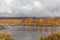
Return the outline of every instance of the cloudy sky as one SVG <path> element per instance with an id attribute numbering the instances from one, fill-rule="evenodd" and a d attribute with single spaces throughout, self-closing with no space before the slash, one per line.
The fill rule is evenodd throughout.
<path id="1" fill-rule="evenodd" d="M 0 0 L 0 17 L 4 17 L 2 16 L 7 17 L 49 17 L 47 16 L 51 17 L 58 16 L 60 17 L 60 0 Z"/>

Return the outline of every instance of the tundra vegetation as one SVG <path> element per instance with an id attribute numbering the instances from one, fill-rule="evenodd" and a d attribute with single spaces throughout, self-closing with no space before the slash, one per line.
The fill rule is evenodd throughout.
<path id="1" fill-rule="evenodd" d="M 38 40 L 60 40 L 60 32 L 56 32 L 58 33 L 54 33 L 47 36 L 49 37 L 40 37 L 40 39 Z"/>

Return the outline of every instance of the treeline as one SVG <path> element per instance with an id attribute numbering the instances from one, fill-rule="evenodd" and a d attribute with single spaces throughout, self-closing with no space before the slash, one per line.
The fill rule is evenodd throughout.
<path id="1" fill-rule="evenodd" d="M 26 18 L 28 19 L 4 19 L 0 20 L 0 25 L 1 25 L 5 26 L 3 25 L 10 26 L 60 26 L 60 19 L 59 18 L 55 19 L 57 18 L 40 18 L 36 19 L 30 18 Z"/>

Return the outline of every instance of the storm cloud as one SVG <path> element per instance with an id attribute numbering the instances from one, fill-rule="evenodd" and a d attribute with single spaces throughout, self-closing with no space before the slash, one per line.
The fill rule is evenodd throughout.
<path id="1" fill-rule="evenodd" d="M 0 17 L 50 17 L 59 16 L 60 18 L 60 0 L 0 0 Z"/>

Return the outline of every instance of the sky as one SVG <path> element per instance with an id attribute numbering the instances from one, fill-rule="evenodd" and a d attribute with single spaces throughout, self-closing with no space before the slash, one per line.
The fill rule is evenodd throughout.
<path id="1" fill-rule="evenodd" d="M 0 0 L 0 17 L 53 17 L 57 16 L 60 17 L 60 0 Z"/>

